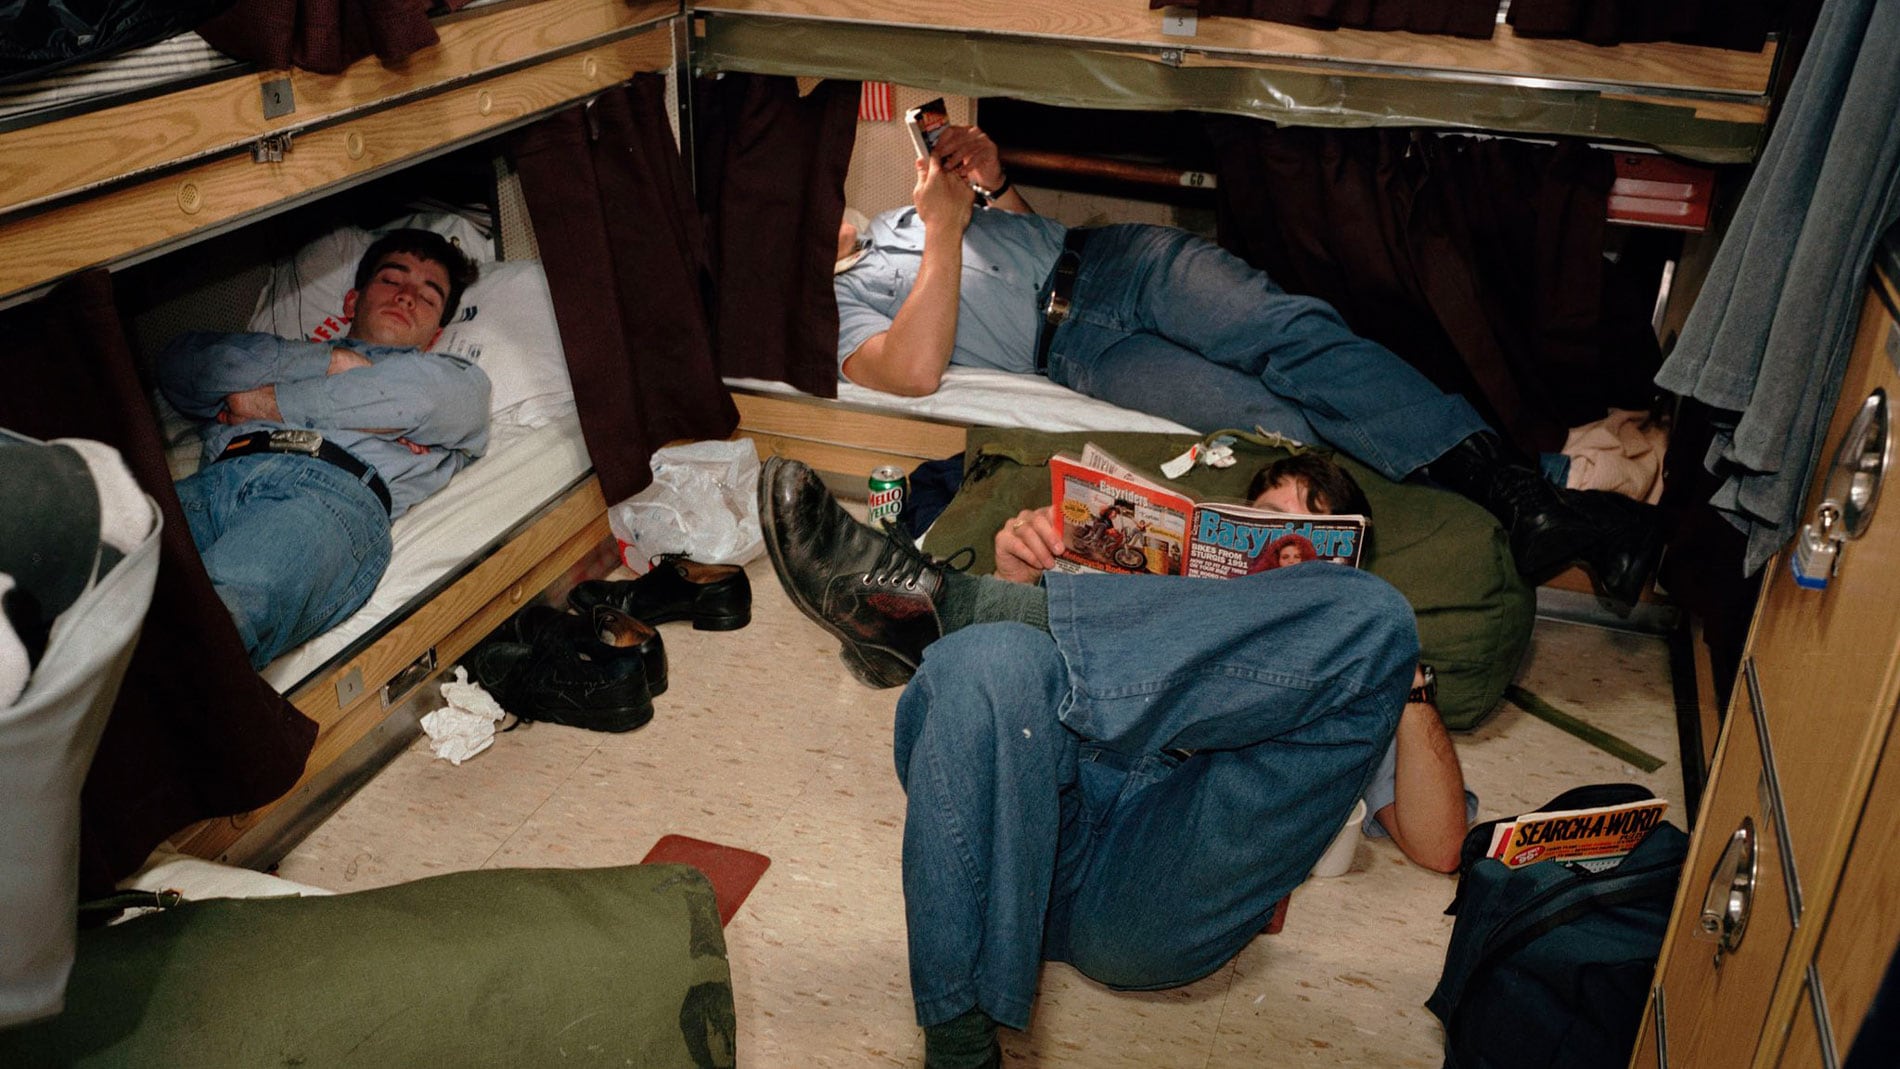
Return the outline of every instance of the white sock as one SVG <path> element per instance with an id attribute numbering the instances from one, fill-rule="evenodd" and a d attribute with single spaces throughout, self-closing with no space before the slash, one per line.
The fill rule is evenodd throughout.
<path id="1" fill-rule="evenodd" d="M 26 649 L 5 612 L 0 610 L 0 709 L 11 707 L 24 690 L 31 671 Z M 0 602 L 15 585 L 12 576 L 0 572 Z"/>
<path id="2" fill-rule="evenodd" d="M 79 454 L 91 472 L 100 503 L 101 519 L 101 540 L 123 555 L 143 541 L 153 528 L 153 513 L 137 483 L 116 449 L 92 439 L 55 439 L 54 444 L 65 445 Z"/>

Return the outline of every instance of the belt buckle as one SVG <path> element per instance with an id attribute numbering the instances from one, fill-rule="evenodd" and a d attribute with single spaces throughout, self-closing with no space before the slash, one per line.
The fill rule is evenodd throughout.
<path id="1" fill-rule="evenodd" d="M 282 453 L 296 453 L 314 457 L 318 456 L 324 441 L 322 434 L 318 431 L 305 429 L 277 429 L 269 432 L 268 447 L 271 452 Z"/>
<path id="2" fill-rule="evenodd" d="M 1066 297 L 1052 290 L 1045 305 L 1043 312 L 1045 321 L 1051 325 L 1058 325 L 1067 319 L 1071 306 L 1071 301 Z"/>

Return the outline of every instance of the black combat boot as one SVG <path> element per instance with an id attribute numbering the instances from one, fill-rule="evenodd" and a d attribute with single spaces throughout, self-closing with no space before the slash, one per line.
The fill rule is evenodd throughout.
<path id="1" fill-rule="evenodd" d="M 1607 491 L 1564 491 L 1567 502 L 1588 518 L 1598 533 L 1592 544 L 1584 551 L 1584 563 L 1599 597 L 1621 611 L 1636 604 L 1659 565 L 1666 539 L 1663 511 L 1655 506 Z"/>
<path id="2" fill-rule="evenodd" d="M 904 685 L 916 671 L 925 647 L 944 634 L 939 608 L 943 592 L 945 565 L 918 550 L 894 527 L 879 531 L 859 523 L 837 503 L 815 473 L 804 464 L 775 457 L 766 461 L 759 483 L 759 509 L 764 538 L 777 576 L 796 607 L 842 641 L 845 665 L 865 685 L 881 688 Z"/>
<path id="3" fill-rule="evenodd" d="M 1544 582 L 1583 557 L 1596 538 L 1595 525 L 1544 478 L 1533 462 L 1506 446 L 1496 434 L 1488 431 L 1470 435 L 1422 470 L 1429 479 L 1483 506 L 1497 518 L 1506 531 L 1517 571 L 1533 584 Z"/>

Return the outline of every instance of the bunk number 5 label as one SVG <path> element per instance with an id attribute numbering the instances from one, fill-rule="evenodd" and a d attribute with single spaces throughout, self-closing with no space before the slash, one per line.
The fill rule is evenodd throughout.
<path id="1" fill-rule="evenodd" d="M 1193 7 L 1165 7 L 1162 12 L 1162 31 L 1163 35 L 1190 37 L 1196 36 L 1198 17 Z"/>

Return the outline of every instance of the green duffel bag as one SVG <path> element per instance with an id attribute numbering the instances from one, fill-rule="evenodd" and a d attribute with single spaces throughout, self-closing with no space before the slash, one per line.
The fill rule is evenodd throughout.
<path id="1" fill-rule="evenodd" d="M 115 926 L 82 932 L 62 1015 L 0 1034 L 0 1065 L 108 1067 L 443 1067 L 629 1066 L 633 1067 L 733 1067 L 735 1020 L 729 973 L 713 890 L 700 871 L 681 865 L 462 872 L 339 896 L 192 901 Z"/>
<path id="2" fill-rule="evenodd" d="M 1372 506 L 1371 534 L 1362 567 L 1392 583 L 1410 602 L 1417 618 L 1423 660 L 1435 666 L 1439 690 L 1438 709 L 1448 728 L 1473 728 L 1495 708 L 1527 652 L 1535 610 L 1535 592 L 1517 575 L 1502 528 L 1483 508 L 1453 493 L 1420 485 L 1394 483 L 1346 456 L 1332 457 L 1355 477 Z M 1257 468 L 1293 451 L 1275 442 L 1242 436 L 1235 444 L 1237 464 L 1221 470 L 1198 465 L 1177 481 L 1160 478 L 1159 466 L 1200 439 L 1191 434 L 1112 432 L 1047 432 L 973 427 L 966 437 L 965 476 L 960 491 L 926 534 L 925 549 L 944 558 L 967 546 L 977 554 L 971 570 L 982 575 L 994 569 L 992 535 L 1021 509 L 1048 506 L 1051 490 L 1047 459 L 1058 451 L 1078 454 L 1091 441 L 1152 479 L 1201 499 L 1240 500 Z"/>

